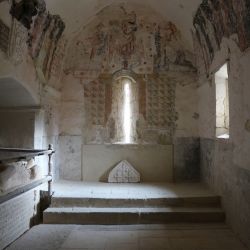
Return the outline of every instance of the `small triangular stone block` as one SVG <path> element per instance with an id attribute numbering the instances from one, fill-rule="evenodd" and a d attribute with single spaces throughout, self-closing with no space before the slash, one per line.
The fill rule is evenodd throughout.
<path id="1" fill-rule="evenodd" d="M 128 161 L 124 160 L 117 165 L 113 168 L 109 174 L 108 181 L 110 183 L 136 183 L 140 182 L 140 174 Z"/>

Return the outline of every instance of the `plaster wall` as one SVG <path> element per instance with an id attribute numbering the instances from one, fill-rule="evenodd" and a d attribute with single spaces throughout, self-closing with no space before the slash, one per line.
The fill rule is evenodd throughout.
<path id="1" fill-rule="evenodd" d="M 89 132 L 87 129 L 88 120 L 86 114 L 86 109 L 84 101 L 84 84 L 80 79 L 76 79 L 70 75 L 66 75 L 63 80 L 62 96 L 60 107 L 60 121 L 58 162 L 60 174 L 60 178 L 71 180 L 95 181 L 104 180 L 103 177 L 110 168 L 120 161 L 129 156 L 134 163 L 134 165 L 145 178 L 142 178 L 143 181 L 173 181 L 173 175 L 176 175 L 175 180 L 199 180 L 199 152 L 196 146 L 199 146 L 198 131 L 198 99 L 196 78 L 187 76 L 185 80 L 177 82 L 176 87 L 175 104 L 178 115 L 173 142 L 174 146 L 168 145 L 159 145 L 155 144 L 151 145 L 143 144 L 133 147 L 134 146 L 105 145 L 102 139 L 102 129 L 100 128 L 99 142 L 89 146 L 88 140 Z M 157 149 L 161 149 L 158 157 L 157 155 Z M 158 166 L 158 171 L 155 171 L 155 166 Z M 136 161 L 134 154 L 138 154 Z M 96 163 L 91 160 L 95 157 Z M 173 153 L 175 156 L 175 162 L 173 158 Z M 155 172 L 154 176 L 151 172 Z M 90 161 L 92 165 L 90 168 Z"/>
<path id="2" fill-rule="evenodd" d="M 11 31 L 8 38 L 4 42 L 7 48 L 6 51 L 0 49 L 0 78 L 4 78 L 0 81 L 2 93 L 6 92 L 3 85 L 9 87 L 7 94 L 9 96 L 8 103 L 1 102 L 1 105 L 12 112 L 11 108 L 13 106 L 19 110 L 16 115 L 10 113 L 2 123 L 8 125 L 18 132 L 13 135 L 10 130 L 3 130 L 4 137 L 9 139 L 7 143 L 5 139 L 5 146 L 16 146 L 40 149 L 44 149 L 48 148 L 48 144 L 53 144 L 54 149 L 57 151 L 59 127 L 60 87 L 60 75 L 63 58 L 63 52 L 66 45 L 66 40 L 62 39 L 58 40 L 60 36 L 56 25 L 63 25 L 59 16 L 49 15 L 48 11 L 44 12 L 42 18 L 33 17 L 33 21 L 37 23 L 37 28 L 32 27 L 29 31 L 10 15 L 11 2 L 5 1 L 0 3 L 0 19 Z M 34 108 L 33 106 L 37 106 L 41 109 L 36 111 L 32 121 L 29 118 L 25 119 L 24 110 Z M 43 31 L 44 19 L 49 17 L 53 21 L 56 17 L 58 22 L 51 21 L 49 29 Z M 25 97 L 17 97 L 22 89 L 30 96 L 29 100 L 33 100 L 33 102 L 25 102 Z M 56 157 L 53 157 L 53 169 L 55 179 L 59 176 L 57 169 Z M 37 164 L 47 167 L 47 157 L 40 157 Z M 11 88 L 8 79 L 20 85 L 17 92 L 17 88 Z M 51 33 L 58 32 L 56 38 Z M 36 50 L 36 55 L 32 54 Z M 21 143 L 24 139 L 25 143 Z M 44 67 L 45 63 L 48 66 Z M 43 35 L 40 34 L 44 31 Z"/>
<path id="3" fill-rule="evenodd" d="M 46 190 L 46 186 L 42 185 L 25 193 L 17 197 L 5 202 L 0 205 L 0 225 L 1 223 L 0 232 L 0 249 L 3 249 L 14 241 L 23 234 L 30 229 L 31 226 L 37 224 L 40 218 L 40 190 Z"/>
<path id="4" fill-rule="evenodd" d="M 180 151 L 191 152 L 196 152 L 195 142 L 198 136 L 198 97 L 196 93 L 197 85 L 196 71 L 194 67 L 192 54 L 188 49 L 177 27 L 170 21 L 165 20 L 152 9 L 150 5 L 143 6 L 131 3 L 114 3 L 96 14 L 87 25 L 83 26 L 70 42 L 64 66 L 64 74 L 62 78 L 62 90 L 59 139 L 60 157 L 60 177 L 64 179 L 77 180 L 99 180 L 108 168 L 127 157 L 133 155 L 133 150 L 140 153 L 136 162 L 141 171 L 147 181 L 173 180 L 173 163 L 172 155 L 174 149 L 176 157 L 180 156 L 178 163 L 174 166 L 176 170 L 189 162 L 196 163 L 198 158 L 192 153 L 188 161 Z M 117 122 L 117 110 L 113 108 L 114 101 L 119 103 L 121 97 L 115 95 L 113 84 L 113 76 L 119 74 L 127 59 L 127 71 L 136 82 L 138 94 L 135 99 L 139 101 L 139 114 L 133 114 L 134 124 L 136 128 L 137 146 L 133 149 L 128 145 L 119 146 L 115 144 Z M 155 164 L 152 159 L 156 153 L 154 149 L 159 147 L 165 147 L 166 158 L 159 157 L 162 166 L 164 161 L 168 174 L 161 178 L 162 169 L 156 177 L 149 178 L 154 168 Z M 89 166 L 90 159 L 86 153 L 87 148 L 90 155 L 102 156 L 102 160 L 106 165 L 102 166 L 99 159 L 96 164 L 92 163 L 97 174 L 95 176 Z M 175 138 L 178 138 L 178 147 L 171 147 L 175 142 Z M 142 168 L 146 160 L 148 167 Z M 125 36 L 127 28 L 131 32 Z M 196 169 L 198 164 L 191 165 Z M 183 174 L 182 179 L 186 179 Z M 182 171 L 177 172 L 181 175 Z"/>
<path id="5" fill-rule="evenodd" d="M 141 182 L 171 182 L 173 179 L 173 170 L 172 166 L 173 162 L 172 153 L 173 155 L 172 146 L 170 145 L 163 146 L 157 145 L 140 146 L 142 145 L 135 146 L 131 145 L 126 146 L 122 146 L 91 145 L 84 145 L 82 151 L 83 149 L 82 162 L 82 177 L 83 181 L 107 181 L 108 175 L 112 168 L 122 160 L 126 160 L 130 162 L 136 169 L 141 175 Z"/>
<path id="6" fill-rule="evenodd" d="M 18 112 L 13 111 L 13 112 L 4 111 L 0 111 L 1 120 L 0 127 L 0 147 L 4 147 L 25 148 L 33 148 L 34 146 L 35 119 L 35 113 L 30 111 Z"/>
<path id="7" fill-rule="evenodd" d="M 216 108 L 215 85 L 213 79 L 202 81 L 201 85 L 198 90 L 199 98 L 199 111 L 200 115 L 199 124 L 199 128 L 201 139 L 201 165 L 202 179 L 207 183 L 218 193 L 222 196 L 223 205 L 227 215 L 227 221 L 246 244 L 250 246 L 249 230 L 250 224 L 250 220 L 249 216 L 250 206 L 249 194 L 250 188 L 250 159 L 249 155 L 250 147 L 250 132 L 249 128 L 250 110 L 250 100 L 249 96 L 250 90 L 249 79 L 250 75 L 249 71 L 250 55 L 249 50 L 243 53 L 239 50 L 237 45 L 230 39 L 224 39 L 220 50 L 216 53 L 215 58 L 211 67 L 211 72 L 215 72 L 229 58 L 229 93 L 230 139 L 216 139 Z"/>

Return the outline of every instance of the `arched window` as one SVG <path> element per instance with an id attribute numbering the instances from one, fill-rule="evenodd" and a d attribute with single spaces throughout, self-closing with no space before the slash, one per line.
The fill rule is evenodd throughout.
<path id="1" fill-rule="evenodd" d="M 133 144 L 137 142 L 136 127 L 136 123 L 139 117 L 138 98 L 138 88 L 136 82 L 133 78 L 125 74 L 124 74 L 114 77 L 113 85 L 112 87 L 113 91 L 112 104 L 112 116 L 115 122 L 115 126 L 116 134 L 113 143 L 124 144 Z"/>

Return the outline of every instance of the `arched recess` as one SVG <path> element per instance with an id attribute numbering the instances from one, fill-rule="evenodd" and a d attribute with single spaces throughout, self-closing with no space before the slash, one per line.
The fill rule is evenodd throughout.
<path id="1" fill-rule="evenodd" d="M 41 126 L 43 123 L 43 113 L 40 108 L 38 98 L 33 94 L 18 81 L 16 79 L 8 77 L 0 78 L 0 121 L 1 119 L 0 128 L 0 147 L 6 147 L 29 148 L 36 148 L 40 146 L 40 139 L 43 134 L 43 126 Z"/>
<path id="2" fill-rule="evenodd" d="M 38 106 L 39 104 L 39 100 L 37 96 L 31 91 L 21 83 L 15 79 L 10 77 L 3 77 L 5 78 L 0 78 L 0 107 L 25 107 Z"/>

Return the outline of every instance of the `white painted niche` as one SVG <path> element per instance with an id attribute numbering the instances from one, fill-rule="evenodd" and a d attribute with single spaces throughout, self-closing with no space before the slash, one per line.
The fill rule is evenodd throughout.
<path id="1" fill-rule="evenodd" d="M 215 78 L 216 98 L 216 137 L 218 138 L 229 139 L 229 101 L 228 80 L 228 65 L 226 62 L 215 74 Z"/>

